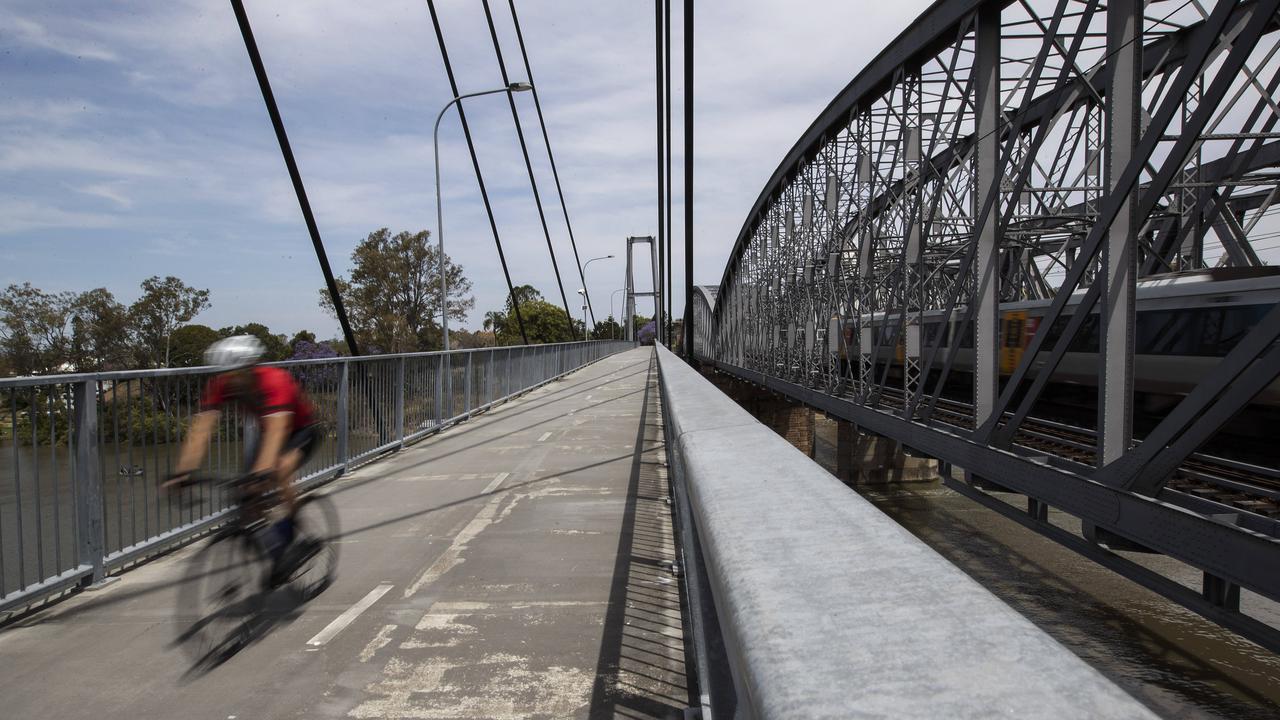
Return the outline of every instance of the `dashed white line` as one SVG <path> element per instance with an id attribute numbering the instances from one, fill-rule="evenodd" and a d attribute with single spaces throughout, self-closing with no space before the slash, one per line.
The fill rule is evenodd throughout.
<path id="1" fill-rule="evenodd" d="M 486 495 L 496 490 L 505 480 L 510 475 L 506 471 L 497 475 L 482 491 L 481 495 Z"/>
<path id="2" fill-rule="evenodd" d="M 548 431 L 538 438 L 537 442 L 543 442 L 549 438 L 552 434 L 552 432 Z"/>
<path id="3" fill-rule="evenodd" d="M 381 583 L 356 603 L 341 614 L 307 642 L 308 646 L 322 646 L 330 641 L 393 587 L 392 583 Z"/>

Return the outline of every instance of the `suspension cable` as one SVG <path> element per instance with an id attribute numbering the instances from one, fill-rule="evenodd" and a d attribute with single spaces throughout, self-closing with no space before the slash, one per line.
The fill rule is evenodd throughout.
<path id="1" fill-rule="evenodd" d="M 581 281 L 583 285 L 584 293 L 592 323 L 596 323 L 586 281 L 569 217 L 556 164 L 550 143 L 546 125 L 539 98 L 538 86 L 533 77 L 525 43 L 515 6 L 514 0 L 508 0 L 514 26 L 525 70 L 525 75 L 533 86 L 532 93 L 537 114 L 556 188 Z"/>
<path id="2" fill-rule="evenodd" d="M 490 201 L 481 171 L 472 137 L 462 103 L 458 102 L 458 112 L 478 184 L 509 292 L 510 298 L 524 344 L 529 344 L 519 306 L 519 299 L 515 293 Z M 426 0 L 431 17 L 435 33 L 453 96 L 456 97 L 460 94 L 448 54 L 441 27 L 433 0 Z M 447 312 L 447 297 L 445 300 L 442 312 Z"/>
<path id="3" fill-rule="evenodd" d="M 266 106 L 318 260 L 349 351 L 352 356 L 359 356 L 360 352 L 337 287 L 317 225 L 269 82 L 242 0 L 230 0 Z"/>
<path id="4" fill-rule="evenodd" d="M 512 116 L 536 206 L 538 215 L 547 245 L 557 283 L 562 299 L 570 332 L 570 340 L 576 336 L 572 312 L 569 307 L 557 262 L 534 172 L 532 167 L 524 134 L 513 94 L 507 93 Z M 484 10 L 503 84 L 510 85 L 510 81 L 494 23 L 489 0 L 481 0 Z"/>

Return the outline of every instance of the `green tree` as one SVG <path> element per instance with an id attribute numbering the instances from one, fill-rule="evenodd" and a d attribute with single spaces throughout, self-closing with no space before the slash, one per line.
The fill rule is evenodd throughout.
<path id="1" fill-rule="evenodd" d="M 50 294 L 34 287 L 28 282 L 21 285 L 9 285 L 0 295 L 0 346 L 10 373 L 20 375 L 55 372 L 66 362 L 70 344 L 68 327 L 74 295 L 68 292 Z"/>
<path id="2" fill-rule="evenodd" d="M 204 365 L 204 351 L 213 343 L 222 337 L 220 333 L 207 326 L 199 324 L 190 324 L 179 327 L 173 332 L 171 342 L 172 346 L 170 359 L 173 367 L 192 367 Z"/>
<path id="3" fill-rule="evenodd" d="M 177 327 L 188 322 L 202 311 L 210 307 L 209 291 L 196 289 L 187 285 L 178 278 L 153 276 L 140 283 L 144 294 L 128 309 L 138 337 L 139 357 L 143 364 L 169 366 L 172 333 Z"/>
<path id="4" fill-rule="evenodd" d="M 591 332 L 592 339 L 597 340 L 602 340 L 621 339 L 623 334 L 621 325 L 610 315 L 609 317 L 596 323 Z"/>
<path id="5" fill-rule="evenodd" d="M 78 294 L 71 303 L 71 340 L 68 360 L 79 371 L 123 370 L 132 367 L 135 350 L 132 343 L 133 330 L 127 308 L 116 300 L 106 288 L 98 288 Z"/>
<path id="6" fill-rule="evenodd" d="M 565 314 L 563 309 L 544 300 L 539 299 L 521 303 L 520 309 L 529 343 L 534 344 L 580 341 L 583 337 L 583 326 L 581 321 L 574 320 L 572 331 L 565 321 Z M 522 340 L 519 327 L 512 316 L 511 322 L 504 322 L 496 334 L 499 345 L 509 345 L 520 344 Z"/>
<path id="7" fill-rule="evenodd" d="M 299 331 L 289 340 L 288 344 L 291 349 L 296 349 L 297 344 L 300 342 L 306 342 L 312 344 L 316 344 L 316 335 L 312 332 L 308 331 L 304 329 Z"/>
<path id="8" fill-rule="evenodd" d="M 359 344 L 385 352 L 400 352 L 431 349 L 440 346 L 439 318 L 441 311 L 439 250 L 429 243 L 430 233 L 424 230 L 416 233 L 402 232 L 392 235 L 386 227 L 369 234 L 351 254 L 352 269 L 350 280 L 338 277 L 337 285 Z M 462 323 L 474 306 L 470 281 L 464 276 L 462 267 L 451 262 L 446 253 L 445 260 L 448 293 L 447 309 L 450 320 Z M 332 314 L 336 314 L 327 290 L 320 290 L 320 305 Z"/>

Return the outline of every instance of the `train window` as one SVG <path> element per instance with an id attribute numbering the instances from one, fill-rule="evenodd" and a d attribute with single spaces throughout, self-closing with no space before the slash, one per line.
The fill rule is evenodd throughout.
<path id="1" fill-rule="evenodd" d="M 1253 305 L 1249 306 L 1234 306 L 1199 310 L 1203 317 L 1203 323 L 1198 355 L 1222 357 L 1229 353 L 1258 323 L 1271 307 L 1264 305 Z"/>
<path id="2" fill-rule="evenodd" d="M 960 337 L 959 344 L 960 348 L 965 349 L 971 349 L 974 347 L 973 334 L 973 328 L 972 323 L 962 323 L 958 325 Z"/>
<path id="3" fill-rule="evenodd" d="M 1070 352 L 1085 353 L 1097 353 L 1099 349 L 1099 317 L 1097 313 L 1090 313 L 1085 319 L 1068 349 Z"/>
<path id="4" fill-rule="evenodd" d="M 935 321 L 925 323 L 924 328 L 924 336 L 923 341 L 926 348 L 937 344 L 938 347 L 947 347 L 948 334 L 946 330 L 948 326 L 939 321 Z M 938 339 L 940 329 L 942 337 L 940 341 Z"/>
<path id="5" fill-rule="evenodd" d="M 1155 355 L 1181 355 L 1194 354 L 1197 334 L 1193 329 L 1199 327 L 1199 318 L 1195 311 L 1165 311 L 1145 311 L 1137 313 L 1135 332 L 1135 350 L 1136 354 Z"/>

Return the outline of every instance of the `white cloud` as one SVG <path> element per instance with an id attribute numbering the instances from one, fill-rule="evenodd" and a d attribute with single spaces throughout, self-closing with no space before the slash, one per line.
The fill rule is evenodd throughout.
<path id="1" fill-rule="evenodd" d="M 116 62 L 119 58 L 116 53 L 93 42 L 88 42 L 80 38 L 70 37 L 58 32 L 52 32 L 41 23 L 36 21 L 9 13 L 0 16 L 0 27 L 8 28 L 19 44 L 51 51 L 74 58 L 107 62 Z"/>

